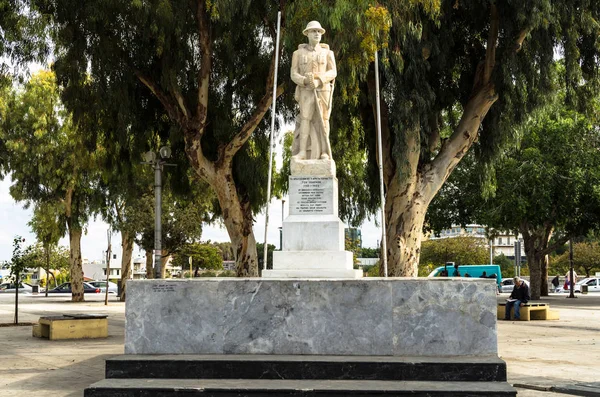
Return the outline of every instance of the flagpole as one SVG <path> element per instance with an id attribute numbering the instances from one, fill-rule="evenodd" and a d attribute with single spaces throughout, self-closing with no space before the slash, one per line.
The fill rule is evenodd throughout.
<path id="1" fill-rule="evenodd" d="M 267 236 L 269 217 L 269 210 L 271 191 L 271 179 L 272 169 L 273 147 L 276 113 L 277 80 L 278 76 L 279 47 L 280 43 L 280 33 L 281 11 L 279 11 L 277 18 L 277 30 L 275 50 L 275 64 L 274 73 L 273 90 L 272 107 L 271 111 L 272 115 L 269 151 L 269 169 L 268 176 L 267 197 L 267 201 L 265 213 L 265 227 L 264 236 L 263 259 L 264 270 L 267 268 L 267 252 L 268 254 Z"/>
<path id="2" fill-rule="evenodd" d="M 388 277 L 387 248 L 385 214 L 385 197 L 383 175 L 382 141 L 381 138 L 381 123 L 380 100 L 378 54 L 375 50 L 375 69 L 376 91 L 376 101 L 377 123 L 377 135 L 379 167 L 380 187 L 381 211 L 382 238 L 381 257 L 383 261 L 384 271 L 384 277 Z"/>

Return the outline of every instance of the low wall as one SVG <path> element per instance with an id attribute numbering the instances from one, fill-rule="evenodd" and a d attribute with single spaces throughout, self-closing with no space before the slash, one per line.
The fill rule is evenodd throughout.
<path id="1" fill-rule="evenodd" d="M 127 284 L 125 354 L 276 354 L 428 356 L 497 355 L 496 308 L 496 286 L 494 280 L 454 278 L 427 279 L 395 278 L 372 278 L 353 280 L 331 279 L 249 279 L 213 278 L 185 280 L 131 280 Z"/>

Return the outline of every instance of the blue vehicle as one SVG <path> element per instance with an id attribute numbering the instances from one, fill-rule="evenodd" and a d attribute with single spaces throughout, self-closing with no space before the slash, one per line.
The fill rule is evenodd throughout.
<path id="1" fill-rule="evenodd" d="M 500 267 L 499 265 L 491 265 L 459 265 L 458 270 L 460 274 L 460 277 L 466 277 L 468 276 L 476 278 L 495 278 L 499 289 L 501 287 L 502 277 Z M 442 277 L 445 270 L 447 275 L 451 277 L 455 269 L 453 262 L 449 262 L 444 266 L 438 267 L 431 272 L 427 277 Z"/>

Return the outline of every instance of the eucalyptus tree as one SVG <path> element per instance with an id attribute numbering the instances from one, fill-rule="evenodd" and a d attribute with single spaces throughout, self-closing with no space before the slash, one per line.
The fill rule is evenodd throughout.
<path id="1" fill-rule="evenodd" d="M 522 235 L 531 278 L 531 293 L 534 300 L 547 293 L 548 264 L 546 260 L 548 255 L 564 245 L 570 239 L 600 228 L 600 196 L 597 191 L 600 184 L 600 138 L 598 126 L 581 114 L 564 109 L 563 96 L 559 95 L 557 103 L 533 114 L 531 120 L 523 125 L 521 138 L 518 147 L 507 150 L 504 156 L 495 163 L 495 189 L 493 195 L 486 197 L 480 186 L 481 168 L 472 162 L 468 163 L 472 167 L 460 167 L 459 172 L 452 176 L 439 197 L 432 205 L 435 214 L 445 213 L 450 222 L 472 222 L 481 223 L 502 230 L 509 230 Z M 449 190 L 454 190 L 459 199 L 455 201 L 447 200 Z M 439 219 L 434 219 L 433 224 L 441 224 Z"/>
<path id="2" fill-rule="evenodd" d="M 221 215 L 235 249 L 238 275 L 257 275 L 257 256 L 252 228 L 253 216 L 265 201 L 268 141 L 266 135 L 268 123 L 262 121 L 270 106 L 274 69 L 273 45 L 278 2 L 202 1 L 175 2 L 164 0 L 117 2 L 104 0 L 84 3 L 70 0 L 49 1 L 37 0 L 33 3 L 43 12 L 52 15 L 57 29 L 57 56 L 55 68 L 65 89 L 64 102 L 78 115 L 86 111 L 90 98 L 102 106 L 102 128 L 114 131 L 114 140 L 124 139 L 128 131 L 139 132 L 130 126 L 149 122 L 164 127 L 159 131 L 165 139 L 170 138 L 174 151 L 184 152 L 197 176 L 210 185 L 217 197 Z M 141 151 L 149 150 L 148 146 L 141 145 Z M 283 90 L 282 84 L 278 89 L 279 95 Z"/>
<path id="3" fill-rule="evenodd" d="M 11 77 L 20 75 L 19 71 L 25 70 L 28 63 L 42 60 L 48 53 L 48 43 L 46 37 L 47 18 L 40 14 L 30 7 L 28 0 L 0 0 L 0 85 L 10 85 Z"/>
<path id="4" fill-rule="evenodd" d="M 238 276 L 254 276 L 258 274 L 256 243 L 252 229 L 253 217 L 265 203 L 268 162 L 268 123 L 265 119 L 271 105 L 275 62 L 274 52 L 277 12 L 283 11 L 283 51 L 280 61 L 281 79 L 275 93 L 280 96 L 289 84 L 290 54 L 303 39 L 300 33 L 308 21 L 324 16 L 331 22 L 329 29 L 332 39 L 352 25 L 369 22 L 365 12 L 373 2 L 368 0 L 337 2 L 335 7 L 311 0 L 258 2 L 225 0 L 175 2 L 166 0 L 119 2 L 104 0 L 83 3 L 72 0 L 33 0 L 36 9 L 53 17 L 57 40 L 56 71 L 65 88 L 64 103 L 77 114 L 90 111 L 90 103 L 100 104 L 103 129 L 115 131 L 115 140 L 123 139 L 132 125 L 151 123 L 160 127 L 161 136 L 169 138 L 174 150 L 184 152 L 195 174 L 211 186 L 217 198 L 221 217 L 234 247 Z M 364 30 L 366 36 L 332 42 L 335 50 L 349 61 L 339 69 L 347 75 L 351 84 L 357 85 L 360 68 L 368 70 L 370 46 L 361 47 L 360 43 L 371 34 Z M 278 106 L 279 114 L 290 121 L 294 94 L 290 90 Z M 287 20 L 292 22 L 294 33 L 289 33 Z M 355 88 L 340 91 L 355 93 Z"/>
<path id="5" fill-rule="evenodd" d="M 64 222 L 61 222 L 61 204 L 57 202 L 41 202 L 34 205 L 33 216 L 28 224 L 36 236 L 38 243 L 33 249 L 33 256 L 39 267 L 44 268 L 46 273 L 46 286 L 45 293 L 48 297 L 49 283 L 49 278 L 51 274 L 56 285 L 56 280 L 50 270 L 51 269 L 63 268 L 64 261 L 60 260 L 64 258 L 63 251 L 58 248 L 58 243 L 61 237 L 65 235 L 66 231 L 66 226 Z M 67 268 L 69 263 L 69 257 L 67 254 L 66 259 Z"/>
<path id="6" fill-rule="evenodd" d="M 567 91 L 566 102 L 583 112 L 588 111 L 593 91 L 598 91 L 599 71 L 600 3 L 593 1 L 559 1 L 537 0 L 517 2 L 443 0 L 439 2 L 427 2 L 434 8 L 410 7 L 403 1 L 380 1 L 381 6 L 388 11 L 392 22 L 386 55 L 381 64 L 383 164 L 386 204 L 387 243 L 390 275 L 402 276 L 416 275 L 425 216 L 432 200 L 469 149 L 477 142 L 476 161 L 482 165 L 483 178 L 491 178 L 491 162 L 515 136 L 515 125 L 522 124 L 533 110 L 544 103 L 545 97 L 555 89 L 553 59 L 556 53 L 560 53 L 566 66 L 563 78 Z M 368 77 L 364 91 L 372 101 L 359 101 L 365 134 L 365 141 L 370 157 L 370 175 L 375 175 L 374 102 L 375 80 L 372 72 Z"/>
<path id="7" fill-rule="evenodd" d="M 15 200 L 25 202 L 25 206 L 50 206 L 56 208 L 57 224 L 65 225 L 69 236 L 70 254 L 70 273 L 72 285 L 72 301 L 84 301 L 81 248 L 81 238 L 92 209 L 96 192 L 94 186 L 97 175 L 95 157 L 83 144 L 80 132 L 73 124 L 69 113 L 62 107 L 54 74 L 47 71 L 39 71 L 9 101 L 0 132 L 0 139 L 5 143 L 7 151 L 6 167 L 11 173 L 13 184 L 10 189 L 10 194 Z"/>

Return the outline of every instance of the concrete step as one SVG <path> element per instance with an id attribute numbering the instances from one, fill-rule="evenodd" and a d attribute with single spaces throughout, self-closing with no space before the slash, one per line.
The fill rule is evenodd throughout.
<path id="1" fill-rule="evenodd" d="M 454 357 L 450 358 L 428 357 L 356 356 L 308 356 L 296 355 L 292 356 L 258 355 L 123 355 L 106 360 L 106 379 L 117 379 L 251 379 L 354 380 L 433 381 L 506 381 L 506 363 L 498 357 Z"/>
<path id="2" fill-rule="evenodd" d="M 330 397 L 367 396 L 371 397 L 392 396 L 431 397 L 435 396 L 454 397 L 481 396 L 494 397 L 517 396 L 516 390 L 505 382 L 443 382 L 421 381 L 375 381 L 323 380 L 275 380 L 193 379 L 106 379 L 92 385 L 84 391 L 84 397 L 147 397 L 151 396 L 170 397 L 186 396 L 219 397 L 237 397 L 246 396 L 253 397 L 276 396 L 315 397 L 314 396 Z"/>

